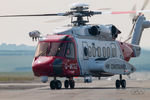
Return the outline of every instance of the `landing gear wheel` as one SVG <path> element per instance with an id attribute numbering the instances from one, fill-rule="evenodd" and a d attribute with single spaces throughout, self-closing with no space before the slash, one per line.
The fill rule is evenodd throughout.
<path id="1" fill-rule="evenodd" d="M 75 84 L 74 80 L 69 80 L 70 88 L 73 89 L 74 89 L 75 85 Z"/>
<path id="2" fill-rule="evenodd" d="M 126 80 L 122 79 L 122 74 L 120 74 L 120 80 L 116 80 L 116 87 L 117 89 L 121 87 L 120 86 L 124 89 L 126 88 Z"/>
<path id="3" fill-rule="evenodd" d="M 126 81 L 125 80 L 121 80 L 121 84 L 122 88 L 124 88 L 125 90 L 126 86 Z"/>
<path id="4" fill-rule="evenodd" d="M 69 81 L 67 80 L 65 80 L 64 82 L 64 86 L 67 90 L 69 86 Z"/>
<path id="5" fill-rule="evenodd" d="M 50 83 L 50 87 L 51 89 L 55 89 L 56 88 L 55 83 L 55 81 L 53 79 Z"/>
<path id="6" fill-rule="evenodd" d="M 62 85 L 61 81 L 57 80 L 52 80 L 50 83 L 50 88 L 53 89 L 61 89 Z"/>
<path id="7" fill-rule="evenodd" d="M 56 89 L 61 89 L 62 85 L 61 81 L 57 80 L 56 81 L 55 83 Z"/>
<path id="8" fill-rule="evenodd" d="M 120 85 L 120 80 L 116 80 L 116 88 L 119 89 L 121 84 Z"/>

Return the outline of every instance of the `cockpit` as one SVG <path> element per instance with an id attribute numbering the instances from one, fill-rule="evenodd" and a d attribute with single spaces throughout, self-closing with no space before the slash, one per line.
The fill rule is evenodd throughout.
<path id="1" fill-rule="evenodd" d="M 61 76 L 61 77 L 65 75 L 71 76 L 73 75 L 78 76 L 80 73 L 79 68 L 77 64 L 76 54 L 75 49 L 75 43 L 73 37 L 72 37 L 68 35 L 49 35 L 45 37 L 40 39 L 39 40 L 35 54 L 35 56 L 32 64 L 32 68 L 35 75 L 36 76 Z"/>
<path id="2" fill-rule="evenodd" d="M 38 58 L 40 56 L 49 56 L 64 57 L 71 58 L 75 58 L 75 52 L 74 43 L 71 41 L 64 41 L 60 40 L 62 41 L 43 41 L 39 42 L 39 43 L 36 50 L 35 57 Z"/>

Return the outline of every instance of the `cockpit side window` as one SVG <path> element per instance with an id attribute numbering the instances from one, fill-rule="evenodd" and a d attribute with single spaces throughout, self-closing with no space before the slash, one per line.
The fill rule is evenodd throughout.
<path id="1" fill-rule="evenodd" d="M 56 42 L 52 42 L 48 53 L 48 56 L 56 56 L 56 55 L 58 52 L 60 48 L 60 43 Z"/>
<path id="2" fill-rule="evenodd" d="M 66 47 L 67 43 L 59 42 L 52 42 L 49 50 L 48 56 L 53 56 L 64 57 Z"/>
<path id="3" fill-rule="evenodd" d="M 68 42 L 68 43 L 65 56 L 68 58 L 74 59 L 75 57 L 75 51 L 74 44 L 72 42 Z"/>

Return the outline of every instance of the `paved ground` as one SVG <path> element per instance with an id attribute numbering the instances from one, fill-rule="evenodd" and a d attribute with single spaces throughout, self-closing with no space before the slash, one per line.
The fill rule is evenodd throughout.
<path id="1" fill-rule="evenodd" d="M 76 83 L 76 88 L 74 89 L 67 89 L 67 90 L 63 88 L 60 90 L 50 90 L 48 85 L 50 84 L 46 83 L 47 84 L 39 83 L 0 83 L 0 100 L 150 100 L 150 80 L 127 80 L 127 88 L 125 89 L 115 89 L 114 84 L 115 80 L 97 80 L 92 83 L 86 84 L 88 83 Z"/>

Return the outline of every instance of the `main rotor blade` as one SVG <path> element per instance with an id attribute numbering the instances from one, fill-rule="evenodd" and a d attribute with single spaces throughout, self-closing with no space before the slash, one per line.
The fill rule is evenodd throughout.
<path id="1" fill-rule="evenodd" d="M 102 14 L 127 14 L 136 13 L 136 11 L 114 11 L 110 12 L 102 12 Z"/>
<path id="2" fill-rule="evenodd" d="M 106 12 L 102 12 L 100 13 L 105 15 L 106 14 L 129 14 L 142 13 L 150 12 L 150 10 L 141 10 L 137 11 L 118 11 Z"/>
<path id="3" fill-rule="evenodd" d="M 60 13 L 56 14 L 37 14 L 25 15 L 6 15 L 0 16 L 1 17 L 30 17 L 34 16 L 32 17 L 37 16 L 65 16 L 65 13 Z"/>

